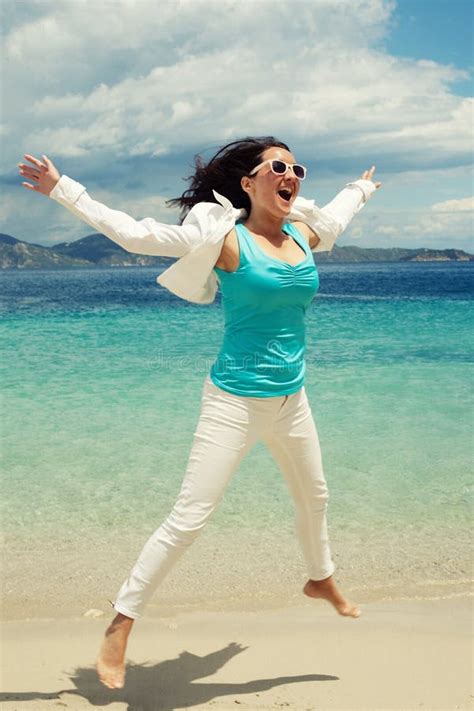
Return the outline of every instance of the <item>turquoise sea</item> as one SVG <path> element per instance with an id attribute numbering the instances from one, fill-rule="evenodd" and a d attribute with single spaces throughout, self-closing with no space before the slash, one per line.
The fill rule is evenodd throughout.
<path id="1" fill-rule="evenodd" d="M 161 267 L 69 270 L 5 270 L 1 276 L 2 351 L 2 565 L 4 618 L 77 617 L 92 608 L 111 610 L 108 600 L 113 598 L 148 537 L 167 515 L 178 494 L 199 413 L 202 384 L 224 336 L 220 294 L 212 306 L 186 303 L 155 284 Z M 472 562 L 473 378 L 474 263 L 437 263 L 319 265 L 320 289 L 307 312 L 306 388 L 319 434 L 330 495 L 328 519 L 337 583 L 357 602 L 390 598 L 455 596 L 469 594 Z M 299 604 L 306 576 L 294 529 L 292 502 L 280 472 L 261 442 L 245 458 L 231 482 L 220 507 L 200 537 L 159 587 L 147 614 L 161 616 L 188 609 L 252 608 Z"/>

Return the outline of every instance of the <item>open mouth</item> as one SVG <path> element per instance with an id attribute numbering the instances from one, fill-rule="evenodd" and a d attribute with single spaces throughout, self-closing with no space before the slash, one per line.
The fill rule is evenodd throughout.
<path id="1" fill-rule="evenodd" d="M 288 189 L 283 188 L 283 189 L 278 190 L 278 194 L 281 198 L 287 202 L 289 202 L 292 196 L 292 191 Z"/>

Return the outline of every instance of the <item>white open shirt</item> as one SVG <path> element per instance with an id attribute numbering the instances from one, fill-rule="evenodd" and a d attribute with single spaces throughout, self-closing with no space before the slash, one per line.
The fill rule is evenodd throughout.
<path id="1" fill-rule="evenodd" d="M 90 197 L 84 185 L 63 174 L 49 196 L 99 232 L 103 234 L 129 252 L 146 255 L 173 257 L 179 258 L 156 278 L 157 282 L 182 299 L 197 303 L 208 304 L 214 301 L 218 286 L 217 278 L 213 268 L 219 257 L 225 236 L 231 231 L 237 220 L 247 216 L 246 210 L 234 208 L 229 200 L 215 191 L 213 193 L 218 203 L 204 202 L 197 203 L 190 211 L 181 225 L 172 225 L 158 222 L 150 217 L 138 221 L 121 211 L 111 209 Z M 360 211 L 376 188 L 371 180 L 360 179 L 349 183 L 325 207 L 319 208 L 310 200 L 297 196 L 286 220 L 305 222 L 321 239 L 311 252 L 331 251 L 336 239 L 346 228 L 356 213 Z"/>

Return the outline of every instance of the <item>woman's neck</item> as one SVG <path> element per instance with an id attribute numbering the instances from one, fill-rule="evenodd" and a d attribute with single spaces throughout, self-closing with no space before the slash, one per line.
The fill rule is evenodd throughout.
<path id="1" fill-rule="evenodd" d="M 257 213 L 254 207 L 250 215 L 244 223 L 245 227 L 256 234 L 260 235 L 273 242 L 278 243 L 287 238 L 282 229 L 286 221 L 284 218 L 275 217 L 267 212 Z"/>

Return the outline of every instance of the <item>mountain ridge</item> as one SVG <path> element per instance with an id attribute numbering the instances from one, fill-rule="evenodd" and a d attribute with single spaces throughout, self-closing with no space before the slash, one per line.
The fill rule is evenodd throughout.
<path id="1" fill-rule="evenodd" d="M 98 232 L 70 242 L 61 242 L 50 246 L 46 246 L 20 240 L 8 234 L 0 233 L 0 267 L 4 269 L 47 268 L 114 267 L 171 265 L 177 258 L 141 255 L 128 252 L 111 240 Z M 450 248 L 442 250 L 427 248 L 419 248 L 411 249 L 398 247 L 390 248 L 367 248 L 349 245 L 345 246 L 335 245 L 331 254 L 324 252 L 317 253 L 317 264 L 330 263 L 362 263 L 388 261 L 398 262 L 427 261 L 474 261 L 474 255 L 460 249 Z"/>

